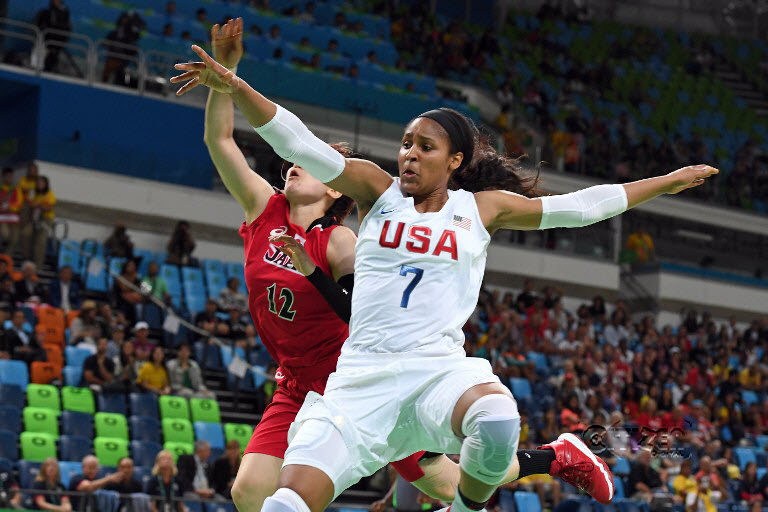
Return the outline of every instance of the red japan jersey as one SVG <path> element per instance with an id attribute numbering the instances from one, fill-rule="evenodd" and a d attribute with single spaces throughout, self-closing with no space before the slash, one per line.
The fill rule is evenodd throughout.
<path id="1" fill-rule="evenodd" d="M 329 276 L 331 272 L 326 253 L 328 242 L 335 225 L 324 227 L 318 224 L 311 226 L 308 232 L 289 221 L 289 203 L 283 194 L 278 192 L 270 198 L 263 213 L 249 225 L 243 224 L 238 232 L 244 240 L 245 262 L 245 273 L 250 313 L 263 343 L 273 358 L 280 366 L 280 373 L 304 391 L 313 390 L 322 392 L 328 375 L 334 371 L 341 347 L 348 335 L 348 325 L 340 319 L 306 277 L 295 269 L 290 258 L 278 250 L 268 239 L 273 230 L 283 230 L 298 240 L 318 267 Z"/>

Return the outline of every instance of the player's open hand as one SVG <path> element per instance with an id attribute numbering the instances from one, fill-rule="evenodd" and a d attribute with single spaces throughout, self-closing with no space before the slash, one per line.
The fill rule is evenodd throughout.
<path id="1" fill-rule="evenodd" d="M 211 30 L 211 39 L 213 58 L 224 66 L 230 69 L 234 68 L 239 62 L 243 55 L 243 22 L 242 17 L 228 21 L 221 29 L 218 24 L 214 24 Z"/>
<path id="2" fill-rule="evenodd" d="M 719 170 L 708 165 L 693 165 L 679 169 L 668 174 L 671 179 L 670 189 L 666 192 L 669 194 L 676 194 L 684 190 L 698 186 L 704 183 L 706 179 L 713 175 L 718 174 Z"/>
<path id="3" fill-rule="evenodd" d="M 269 236 L 269 241 L 273 244 L 282 252 L 290 257 L 295 268 L 304 275 L 308 276 L 315 271 L 316 265 L 304 248 L 302 244 L 292 236 L 281 233 Z"/>
<path id="4" fill-rule="evenodd" d="M 196 54 L 202 58 L 203 62 L 191 62 L 176 64 L 175 68 L 179 70 L 185 70 L 183 74 L 170 78 L 171 83 L 178 83 L 187 81 L 176 93 L 177 96 L 181 96 L 195 87 L 199 85 L 204 85 L 218 92 L 231 94 L 238 90 L 242 81 L 231 71 L 208 55 L 203 49 L 196 45 L 192 45 L 191 48 Z"/>

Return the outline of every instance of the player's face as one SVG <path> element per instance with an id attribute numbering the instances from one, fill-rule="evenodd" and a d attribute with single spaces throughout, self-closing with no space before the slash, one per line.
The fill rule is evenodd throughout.
<path id="1" fill-rule="evenodd" d="M 287 171 L 284 192 L 288 200 L 292 202 L 298 202 L 304 204 L 309 204 L 324 200 L 327 197 L 336 198 L 334 191 L 312 176 L 306 171 L 300 167 L 294 165 Z"/>
<path id="2" fill-rule="evenodd" d="M 463 155 L 459 153 L 452 153 L 449 136 L 437 122 L 427 118 L 415 118 L 406 128 L 402 139 L 398 157 L 398 165 L 402 190 L 412 195 L 418 195 L 427 194 L 437 189 L 446 187 L 451 173 L 460 165 Z"/>

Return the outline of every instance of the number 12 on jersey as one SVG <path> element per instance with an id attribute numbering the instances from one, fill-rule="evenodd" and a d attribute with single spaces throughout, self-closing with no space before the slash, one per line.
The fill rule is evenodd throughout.
<path id="1" fill-rule="evenodd" d="M 422 278 L 424 271 L 423 269 L 417 267 L 406 265 L 402 265 L 400 269 L 400 275 L 405 276 L 409 273 L 413 273 L 414 277 L 405 289 L 401 300 L 400 307 L 407 308 L 410 296 L 412 292 Z"/>

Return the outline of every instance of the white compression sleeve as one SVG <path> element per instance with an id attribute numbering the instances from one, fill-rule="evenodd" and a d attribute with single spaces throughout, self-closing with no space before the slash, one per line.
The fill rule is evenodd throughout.
<path id="1" fill-rule="evenodd" d="M 342 155 L 314 135 L 298 117 L 281 106 L 277 104 L 277 111 L 274 117 L 267 123 L 254 129 L 274 150 L 280 157 L 301 167 L 317 179 L 325 183 L 329 182 L 340 175 L 344 169 L 346 161 Z"/>
<path id="2" fill-rule="evenodd" d="M 622 185 L 598 185 L 567 194 L 541 197 L 542 205 L 542 217 L 539 229 L 544 229 L 562 227 L 583 227 L 610 218 L 627 210 L 628 201 L 625 189 Z"/>

